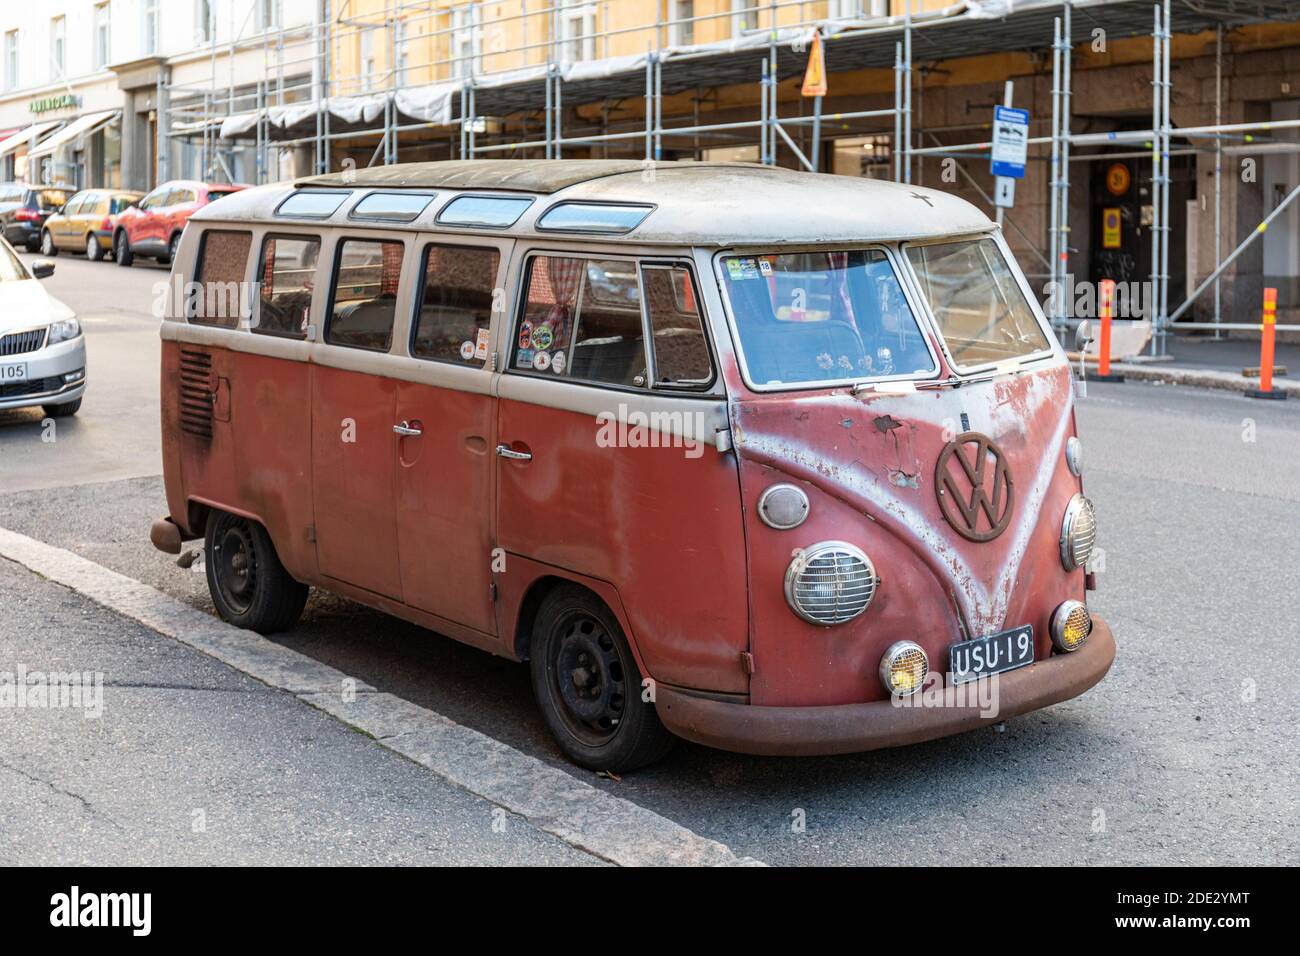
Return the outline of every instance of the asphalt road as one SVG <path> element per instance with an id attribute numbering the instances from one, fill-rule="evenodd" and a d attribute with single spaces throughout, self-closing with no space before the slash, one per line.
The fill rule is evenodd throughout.
<path id="1" fill-rule="evenodd" d="M 548 739 L 533 706 L 526 670 L 345 601 L 315 593 L 301 625 L 281 643 L 537 757 L 745 854 L 772 864 L 905 863 L 1006 863 L 1247 864 L 1300 862 L 1300 826 L 1295 789 L 1299 620 L 1300 554 L 1295 547 L 1300 486 L 1300 408 L 1222 393 L 1138 384 L 1093 385 L 1078 412 L 1086 459 L 1085 486 L 1097 505 L 1105 564 L 1092 605 L 1110 620 L 1120 648 L 1115 667 L 1104 682 L 1079 699 L 1007 723 L 1005 732 L 985 731 L 893 751 L 826 759 L 784 760 L 735 756 L 685 744 L 657 767 L 610 782 L 568 767 Z M 157 472 L 103 473 L 89 451 L 115 439 L 156 444 L 156 401 L 139 383 L 156 381 L 156 347 L 125 349 L 117 362 L 95 367 L 83 415 L 97 415 L 96 402 L 111 403 L 117 411 L 59 439 L 57 471 L 32 468 L 30 422 L 0 419 L 0 526 L 63 547 L 210 611 L 204 578 L 149 548 L 148 523 L 165 511 Z M 35 661 L 73 638 L 37 599 L 4 612 L 1 648 L 23 634 L 23 652 Z M 178 723 L 216 727 L 221 710 L 201 695 L 176 694 L 139 710 L 135 741 L 157 732 L 144 725 L 177 708 Z M 57 276 L 96 302 L 91 285 L 138 281 L 133 271 L 61 258 Z M 146 305 L 117 315 L 104 330 L 87 325 L 92 356 L 113 335 L 143 339 L 157 334 Z M 321 784 L 309 747 L 278 754 L 309 790 Z M 330 765 L 346 780 L 372 780 L 367 758 L 342 752 Z M 288 713 L 248 743 L 255 746 L 293 727 Z M 228 675 L 227 699 L 247 694 L 251 706 L 270 706 Z M 236 774 L 214 783 L 236 794 L 254 782 Z M 151 648 L 149 635 L 123 624 L 121 637 Z M 205 753 L 185 756 L 192 773 L 203 773 Z M 261 845 L 251 839 L 240 851 L 261 860 Z M 379 827 L 370 831 L 380 847 L 393 831 Z M 17 785 L 0 765 L 0 792 Z M 17 459 L 21 481 L 11 485 L 9 463 Z M 44 831 L 46 841 L 59 844 L 61 831 Z M 94 767 L 102 752 L 79 758 Z M 105 639 L 120 639 L 108 620 Z M 118 404 L 117 388 L 135 397 Z"/>

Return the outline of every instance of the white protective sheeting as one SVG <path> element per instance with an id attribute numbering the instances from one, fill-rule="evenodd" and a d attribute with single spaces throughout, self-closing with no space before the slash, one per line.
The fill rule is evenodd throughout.
<path id="1" fill-rule="evenodd" d="M 395 94 L 395 104 L 399 113 L 406 117 L 438 125 L 448 125 L 452 122 L 453 104 L 459 97 L 464 84 L 460 81 L 446 82 L 402 89 Z"/>

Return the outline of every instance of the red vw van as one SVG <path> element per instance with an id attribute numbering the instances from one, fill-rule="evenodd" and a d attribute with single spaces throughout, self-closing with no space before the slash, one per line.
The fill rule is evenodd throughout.
<path id="1" fill-rule="evenodd" d="M 311 587 L 326 589 L 504 657 L 529 662 L 538 704 L 562 751 L 584 767 L 623 771 L 659 758 L 677 737 L 753 754 L 834 754 L 907 744 L 993 723 L 1076 696 L 1103 678 L 1115 654 L 1110 629 L 1086 607 L 1096 522 L 1083 490 L 1070 367 L 996 226 L 968 202 L 931 189 L 749 165 L 604 161 L 472 161 L 395 166 L 243 190 L 194 214 L 176 253 L 173 297 L 162 330 L 162 421 L 168 514 L 152 527 L 153 544 L 171 553 L 202 537 L 213 604 L 227 622 L 267 633 L 294 627 Z M 993 691 L 994 706 L 958 691 Z"/>

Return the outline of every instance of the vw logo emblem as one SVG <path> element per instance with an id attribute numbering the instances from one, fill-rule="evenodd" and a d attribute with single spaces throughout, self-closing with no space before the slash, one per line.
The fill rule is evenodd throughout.
<path id="1" fill-rule="evenodd" d="M 1013 511 L 1013 484 L 1005 456 L 995 443 L 987 436 L 974 432 L 966 432 L 947 444 L 939 455 L 936 470 L 936 495 L 945 520 L 963 537 L 976 542 L 986 542 L 998 537 L 1008 525 Z"/>

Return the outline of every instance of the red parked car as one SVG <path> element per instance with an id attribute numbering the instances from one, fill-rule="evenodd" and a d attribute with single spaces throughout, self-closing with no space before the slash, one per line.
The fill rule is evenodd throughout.
<path id="1" fill-rule="evenodd" d="M 186 180 L 174 180 L 162 184 L 146 195 L 136 206 L 124 211 L 118 218 L 112 244 L 114 259 L 120 266 L 131 266 L 136 255 L 150 257 L 162 263 L 171 263 L 177 249 L 181 235 L 191 215 L 211 202 L 247 187 L 241 184 L 211 184 Z"/>

